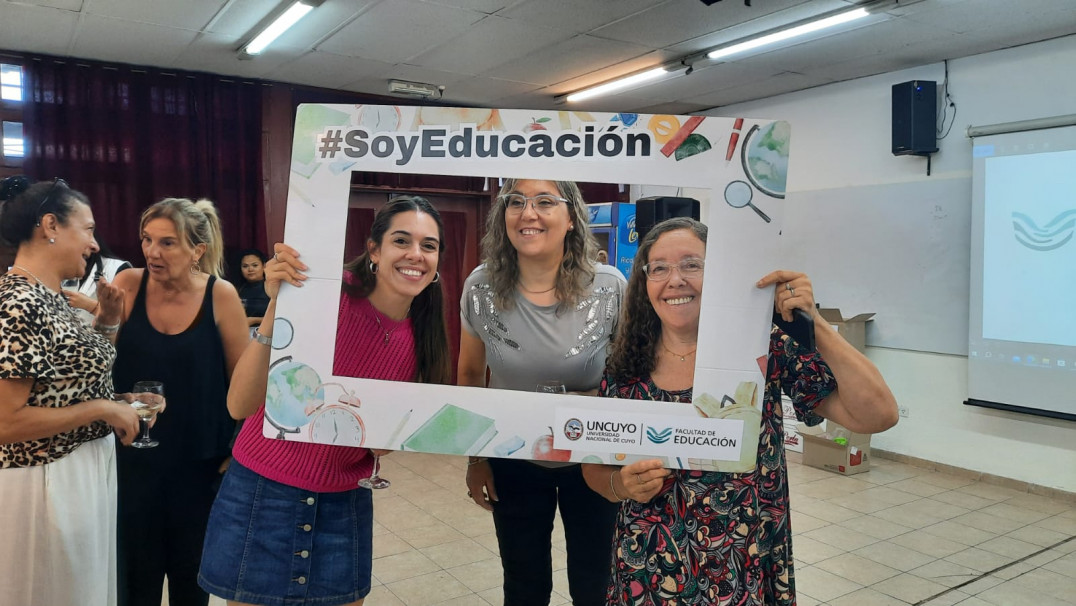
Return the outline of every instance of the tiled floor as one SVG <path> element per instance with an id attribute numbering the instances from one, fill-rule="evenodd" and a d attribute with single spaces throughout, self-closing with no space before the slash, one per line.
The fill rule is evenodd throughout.
<path id="1" fill-rule="evenodd" d="M 1076 505 L 876 458 L 872 470 L 849 478 L 790 462 L 796 576 L 799 606 L 831 605 L 1029 606 L 1076 605 Z M 392 487 L 375 493 L 374 588 L 365 603 L 369 606 L 480 606 L 501 604 L 501 573 L 490 515 L 465 498 L 465 458 L 396 452 L 383 458 L 383 475 L 392 481 Z M 554 604 L 568 604 L 563 531 L 558 520 L 554 538 Z M 210 606 L 224 606 L 216 598 Z"/>

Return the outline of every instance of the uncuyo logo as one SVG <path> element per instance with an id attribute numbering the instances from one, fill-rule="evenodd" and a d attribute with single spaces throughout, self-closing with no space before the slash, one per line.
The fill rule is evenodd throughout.
<path id="1" fill-rule="evenodd" d="M 571 418 L 565 423 L 564 430 L 565 436 L 570 440 L 574 441 L 579 439 L 583 433 L 583 425 L 581 421 L 575 418 Z"/>
<path id="2" fill-rule="evenodd" d="M 648 426 L 646 429 L 646 436 L 652 443 L 659 444 L 667 442 L 672 436 L 673 431 L 671 427 L 659 430 Z"/>
<path id="3" fill-rule="evenodd" d="M 1061 213 L 1040 228 L 1031 217 L 1026 214 L 1019 212 L 1012 212 L 1014 233 L 1016 240 L 1025 247 L 1038 251 L 1048 251 L 1056 249 L 1066 244 L 1073 239 L 1076 228 L 1076 209 L 1070 209 Z"/>

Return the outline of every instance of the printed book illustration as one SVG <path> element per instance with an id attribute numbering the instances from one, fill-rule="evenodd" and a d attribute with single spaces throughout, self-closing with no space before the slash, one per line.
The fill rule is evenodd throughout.
<path id="1" fill-rule="evenodd" d="M 446 404 L 402 443 L 402 450 L 461 455 L 475 454 L 487 445 L 497 433 L 494 419 L 472 412 L 451 404 Z"/>

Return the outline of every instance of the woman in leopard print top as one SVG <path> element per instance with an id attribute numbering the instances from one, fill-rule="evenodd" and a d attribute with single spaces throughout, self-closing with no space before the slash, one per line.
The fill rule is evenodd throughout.
<path id="1" fill-rule="evenodd" d="M 100 308 L 95 331 L 78 319 L 60 291 L 61 280 L 83 275 L 87 258 L 99 249 L 93 235 L 95 222 L 86 197 L 59 180 L 30 185 L 26 179 L 8 178 L 0 187 L 0 237 L 18 250 L 13 267 L 0 278 L 0 525 L 5 535 L 0 544 L 0 593 L 6 603 L 32 605 L 116 604 L 116 469 L 113 431 L 126 445 L 137 435 L 138 420 L 133 408 L 115 401 L 109 373 L 116 354 L 112 342 L 120 313 L 121 292 L 102 280 L 98 287 Z"/>

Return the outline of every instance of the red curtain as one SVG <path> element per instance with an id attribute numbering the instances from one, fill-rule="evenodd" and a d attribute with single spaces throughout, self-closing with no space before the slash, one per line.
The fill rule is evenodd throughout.
<path id="1" fill-rule="evenodd" d="M 218 205 L 228 260 L 237 250 L 250 247 L 266 249 L 261 160 L 262 85 L 203 74 L 167 72 L 157 69 L 36 56 L 26 62 L 26 81 L 29 93 L 25 111 L 25 133 L 29 146 L 24 170 L 36 180 L 60 177 L 91 198 L 99 235 L 118 256 L 142 266 L 138 227 L 140 213 L 148 206 L 165 197 L 208 198 Z"/>
<path id="2" fill-rule="evenodd" d="M 440 280 L 444 296 L 445 315 L 452 369 L 452 384 L 455 384 L 460 340 L 460 301 L 463 283 L 466 277 L 464 270 L 464 250 L 452 243 L 466 242 L 466 213 L 445 211 L 440 213 L 444 224 L 445 250 L 441 255 L 439 261 Z M 365 250 L 365 244 L 373 223 L 375 211 L 371 209 L 353 208 L 348 210 L 347 230 L 344 259 L 345 263 L 359 255 Z"/>

